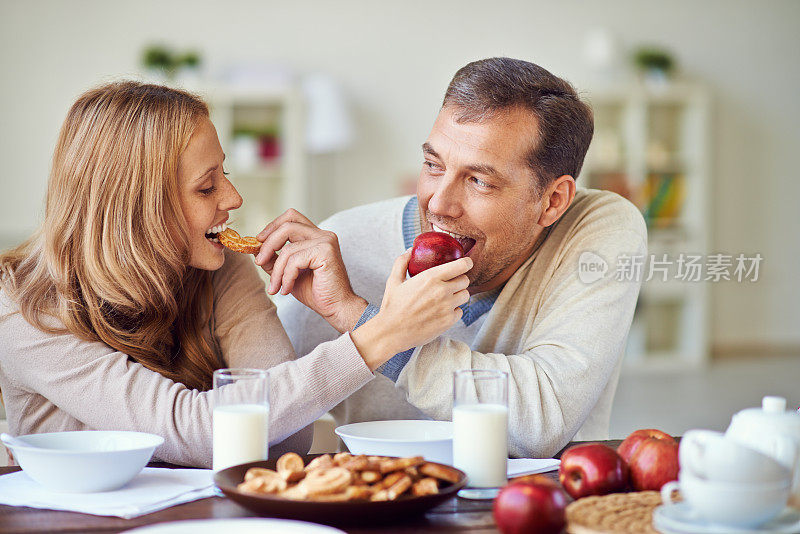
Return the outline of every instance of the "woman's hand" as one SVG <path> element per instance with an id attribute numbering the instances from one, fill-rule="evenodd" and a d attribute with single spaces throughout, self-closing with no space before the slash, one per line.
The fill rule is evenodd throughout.
<path id="1" fill-rule="evenodd" d="M 299 212 L 290 208 L 263 229 L 256 238 L 263 243 L 260 250 L 254 261 L 271 276 L 267 292 L 273 295 L 279 292 L 285 295 L 290 293 L 299 301 L 319 314 L 341 333 L 353 328 L 368 303 L 353 292 L 342 258 L 336 234 L 319 228 Z"/>
<path id="2" fill-rule="evenodd" d="M 351 334 L 356 346 L 372 371 L 397 353 L 429 342 L 448 329 L 462 317 L 461 305 L 469 301 L 469 280 L 466 274 L 473 266 L 472 258 L 466 257 L 431 268 L 407 280 L 406 273 L 411 251 L 407 251 L 395 261 L 387 282 L 380 312 Z"/>

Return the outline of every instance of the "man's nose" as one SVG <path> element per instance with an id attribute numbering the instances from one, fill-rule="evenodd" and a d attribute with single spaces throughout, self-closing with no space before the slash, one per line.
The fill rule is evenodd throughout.
<path id="1" fill-rule="evenodd" d="M 457 218 L 461 216 L 462 212 L 462 205 L 457 180 L 453 177 L 446 175 L 436 183 L 436 188 L 428 203 L 428 211 L 434 214 L 442 217 Z"/>
<path id="2" fill-rule="evenodd" d="M 238 208 L 242 206 L 243 200 L 241 196 L 228 178 L 224 178 L 224 182 L 223 186 L 224 190 L 221 199 L 219 208 L 221 212 Z"/>

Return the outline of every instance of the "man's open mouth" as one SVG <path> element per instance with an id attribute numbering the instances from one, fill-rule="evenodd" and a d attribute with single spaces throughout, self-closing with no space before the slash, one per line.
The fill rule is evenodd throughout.
<path id="1" fill-rule="evenodd" d="M 218 236 L 221 232 L 228 228 L 226 223 L 221 223 L 223 224 L 216 225 L 208 229 L 205 234 L 205 237 L 211 241 L 219 244 Z"/>
<path id="2" fill-rule="evenodd" d="M 434 231 L 445 233 L 458 240 L 462 247 L 466 256 L 476 243 L 476 240 L 470 237 L 455 233 L 441 228 L 432 223 L 431 224 Z"/>

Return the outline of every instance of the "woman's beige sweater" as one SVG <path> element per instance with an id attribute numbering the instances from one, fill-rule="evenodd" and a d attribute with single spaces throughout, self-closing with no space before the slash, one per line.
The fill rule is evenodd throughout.
<path id="1" fill-rule="evenodd" d="M 212 393 L 192 390 L 130 360 L 128 356 L 100 342 L 88 342 L 70 334 L 49 334 L 36 329 L 18 313 L 16 304 L 0 290 L 0 390 L 6 409 L 10 431 L 13 435 L 70 430 L 135 430 L 161 435 L 166 441 L 155 453 L 158 459 L 179 464 L 210 467 L 212 456 Z M 270 384 L 270 445 L 284 443 L 270 451 L 270 455 L 289 450 L 305 454 L 311 444 L 311 422 L 374 378 L 347 333 L 318 347 L 298 360 L 250 256 L 226 252 L 225 265 L 213 274 L 214 306 L 210 327 L 213 340 L 227 367 L 269 368 Z"/>

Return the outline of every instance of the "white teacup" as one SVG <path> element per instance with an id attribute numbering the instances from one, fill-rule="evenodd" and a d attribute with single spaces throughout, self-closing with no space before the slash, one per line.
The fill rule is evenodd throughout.
<path id="1" fill-rule="evenodd" d="M 720 433 L 707 430 L 689 430 L 681 439 L 679 451 L 679 460 L 682 472 L 710 481 L 759 484 L 764 483 L 783 483 L 791 480 L 792 473 L 788 468 L 769 456 Z"/>
<path id="2" fill-rule="evenodd" d="M 718 525 L 728 527 L 751 528 L 761 525 L 774 518 L 785 508 L 790 491 L 790 481 L 756 484 L 708 481 L 681 471 L 678 481 L 667 482 L 661 489 L 662 499 L 666 507 L 673 504 L 671 495 L 674 490 L 679 489 L 682 496 L 699 518 Z"/>

